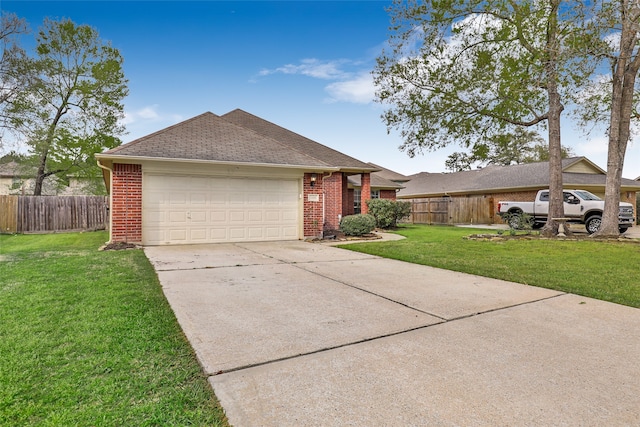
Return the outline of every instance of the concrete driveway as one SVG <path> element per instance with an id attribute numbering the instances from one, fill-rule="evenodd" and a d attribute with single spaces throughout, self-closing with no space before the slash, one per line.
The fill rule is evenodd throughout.
<path id="1" fill-rule="evenodd" d="M 640 425 L 640 310 L 559 292 L 389 260 L 318 244 L 294 241 L 290 242 L 151 247 L 144 249 L 157 271 L 166 296 L 233 426 L 397 426 L 401 425 L 474 426 L 556 425 L 603 426 Z"/>

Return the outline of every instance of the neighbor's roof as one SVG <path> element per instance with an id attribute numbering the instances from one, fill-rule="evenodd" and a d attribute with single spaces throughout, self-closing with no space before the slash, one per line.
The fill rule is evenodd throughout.
<path id="1" fill-rule="evenodd" d="M 378 174 L 380 172 L 375 172 L 370 175 L 371 180 L 370 182 L 371 188 L 384 189 L 400 189 L 404 187 L 397 183 L 384 178 Z M 361 175 L 359 174 L 348 176 L 348 181 L 352 186 L 357 187 L 361 187 Z"/>
<path id="2" fill-rule="evenodd" d="M 379 176 L 387 180 L 391 181 L 402 182 L 406 182 L 411 179 L 405 175 L 396 172 L 370 162 L 367 163 L 372 167 L 380 170 L 374 173 Z"/>
<path id="3" fill-rule="evenodd" d="M 0 164 L 0 177 L 23 177 L 30 176 L 35 174 L 35 167 L 22 165 L 14 161 L 7 162 L 9 163 Z"/>
<path id="4" fill-rule="evenodd" d="M 430 173 L 424 172 L 411 176 L 411 179 L 397 195 L 401 198 L 421 197 L 460 194 L 476 194 L 496 191 L 501 192 L 512 190 L 519 191 L 549 186 L 549 162 L 534 163 L 508 166 L 489 166 L 482 169 L 452 173 Z M 562 160 L 563 176 L 563 185 L 568 188 L 604 186 L 606 178 L 605 172 L 591 161 L 584 157 L 575 157 Z M 640 185 L 636 181 L 622 178 L 622 187 L 633 191 L 640 190 Z"/>
<path id="5" fill-rule="evenodd" d="M 124 157 L 174 160 L 187 160 L 280 166 L 301 167 L 318 170 L 337 170 L 369 172 L 377 169 L 365 163 L 240 110 L 235 110 L 221 117 L 210 112 L 205 113 L 97 155 L 101 159 Z"/>

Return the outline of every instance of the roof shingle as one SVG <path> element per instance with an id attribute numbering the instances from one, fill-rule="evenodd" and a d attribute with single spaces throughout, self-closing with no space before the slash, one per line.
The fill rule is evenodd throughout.
<path id="1" fill-rule="evenodd" d="M 246 128 L 273 139 L 299 152 L 304 153 L 329 165 L 337 167 L 343 170 L 377 170 L 377 168 L 305 137 L 239 109 L 237 109 L 220 116 L 224 119 L 241 127 Z"/>
<path id="2" fill-rule="evenodd" d="M 296 151 L 277 141 L 259 134 L 251 130 L 236 125 L 212 113 L 208 112 L 102 153 L 107 156 L 113 155 L 172 159 L 184 159 L 229 162 L 303 166 L 319 168 L 331 166 L 318 159 Z"/>

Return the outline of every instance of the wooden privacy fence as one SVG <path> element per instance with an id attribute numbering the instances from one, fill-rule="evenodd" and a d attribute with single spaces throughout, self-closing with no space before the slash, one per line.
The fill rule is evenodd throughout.
<path id="1" fill-rule="evenodd" d="M 0 196 L 0 233 L 46 233 L 64 231 L 89 231 L 106 229 L 109 221 L 108 210 L 108 196 Z"/>
<path id="2" fill-rule="evenodd" d="M 468 196 L 464 197 L 442 197 L 411 199 L 412 210 L 410 219 L 412 223 L 419 224 L 490 224 L 494 223 L 494 215 L 493 198 L 484 196 Z"/>

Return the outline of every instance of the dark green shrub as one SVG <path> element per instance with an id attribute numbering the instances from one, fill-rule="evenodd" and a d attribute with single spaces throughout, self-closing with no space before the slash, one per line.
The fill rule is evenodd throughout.
<path id="1" fill-rule="evenodd" d="M 377 227 L 385 229 L 395 227 L 398 221 L 410 215 L 411 211 L 411 202 L 401 202 L 384 199 L 371 199 L 366 201 L 369 210 L 368 212 L 375 217 Z"/>
<path id="2" fill-rule="evenodd" d="M 340 223 L 340 229 L 345 235 L 356 236 L 360 236 L 371 232 L 376 227 L 376 220 L 372 215 L 364 214 L 357 214 L 355 215 L 350 215 L 343 217 Z"/>

